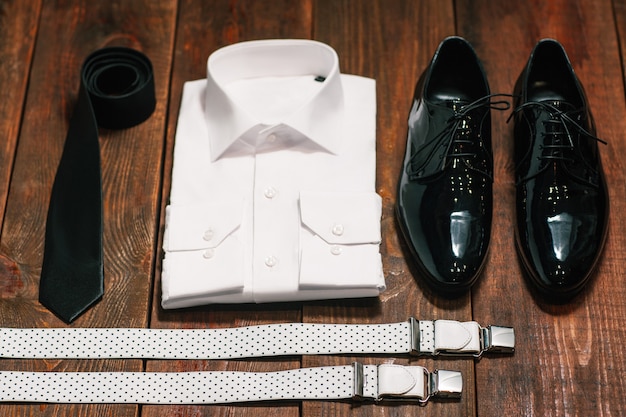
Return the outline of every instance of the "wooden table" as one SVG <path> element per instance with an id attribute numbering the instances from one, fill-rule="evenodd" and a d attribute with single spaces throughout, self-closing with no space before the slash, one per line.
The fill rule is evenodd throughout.
<path id="1" fill-rule="evenodd" d="M 158 106 L 150 120 L 130 130 L 101 132 L 105 220 L 104 229 L 106 293 L 102 301 L 72 325 L 82 327 L 214 328 L 290 321 L 372 323 L 405 321 L 410 315 L 425 319 L 449 318 L 515 326 L 518 350 L 512 355 L 478 360 L 413 358 L 415 364 L 463 371 L 465 385 L 461 401 L 432 402 L 424 408 L 401 403 L 356 405 L 340 402 L 271 403 L 242 406 L 177 406 L 0 404 L 0 416 L 201 416 L 226 415 L 289 416 L 352 415 L 357 416 L 626 416 L 625 340 L 626 286 L 622 269 L 626 263 L 626 167 L 626 113 L 622 62 L 626 55 L 626 0 L 607 0 L 317 0 L 291 1 L 217 0 L 106 0 L 0 0 L 0 220 L 0 327 L 48 327 L 65 325 L 36 302 L 48 200 L 78 88 L 78 72 L 83 59 L 93 50 L 114 44 L 139 48 L 151 58 L 155 71 Z M 241 41 L 262 38 L 312 38 L 330 44 L 339 54 L 342 72 L 376 78 L 378 98 L 378 161 L 377 192 L 383 197 L 383 257 L 388 290 L 377 299 L 263 305 L 213 306 L 165 312 L 159 304 L 163 214 L 169 191 L 174 136 L 183 82 L 204 77 L 207 56 L 219 47 Z M 408 266 L 394 220 L 395 189 L 406 141 L 406 119 L 415 83 L 440 41 L 451 33 L 463 36 L 474 45 L 486 68 L 493 92 L 510 92 L 534 44 L 545 36 L 561 40 L 586 88 L 597 123 L 599 136 L 610 143 L 601 150 L 611 196 L 611 230 L 597 274 L 585 292 L 565 305 L 552 305 L 535 297 L 524 280 L 515 251 L 513 236 L 514 198 L 512 125 L 506 123 L 507 114 L 497 113 L 493 119 L 495 163 L 494 218 L 490 257 L 482 278 L 469 294 L 455 299 L 443 299 L 424 287 Z M 146 371 L 231 369 L 257 371 L 349 363 L 357 357 L 302 357 L 234 361 L 50 360 L 0 360 L 2 370 L 123 370 Z M 361 357 L 364 363 L 409 363 L 409 357 Z"/>

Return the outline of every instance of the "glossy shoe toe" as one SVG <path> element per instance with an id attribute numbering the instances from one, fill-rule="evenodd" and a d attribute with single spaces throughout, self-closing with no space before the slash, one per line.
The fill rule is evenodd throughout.
<path id="1" fill-rule="evenodd" d="M 533 188 L 521 187 L 526 197 L 518 199 L 526 203 L 518 209 L 517 247 L 528 277 L 538 290 L 555 301 L 566 300 L 581 291 L 591 276 L 600 257 L 607 233 L 608 215 L 608 200 L 605 187 L 593 188 L 557 180 L 552 175 L 547 178 L 548 183 L 544 184 L 538 179 L 532 182 Z M 555 186 L 556 182 L 567 185 Z"/>
<path id="2" fill-rule="evenodd" d="M 478 278 L 486 261 L 491 227 L 491 214 L 489 200 L 471 199 L 469 194 L 451 193 L 443 193 L 440 187 L 422 187 L 406 184 L 398 198 L 398 217 L 401 231 L 407 242 L 413 259 L 421 274 L 429 284 L 439 291 L 453 295 L 466 290 L 472 286 Z M 484 179 L 483 186 L 486 190 L 483 194 L 490 196 L 491 183 Z"/>

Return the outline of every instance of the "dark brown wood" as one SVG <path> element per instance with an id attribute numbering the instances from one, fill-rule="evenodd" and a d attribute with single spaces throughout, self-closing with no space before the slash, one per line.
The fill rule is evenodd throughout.
<path id="1" fill-rule="evenodd" d="M 534 295 L 527 286 L 516 256 L 512 231 L 515 199 L 513 176 L 513 145 L 512 126 L 505 123 L 508 113 L 494 117 L 495 159 L 496 166 L 494 228 L 491 257 L 488 267 L 472 298 L 474 317 L 481 321 L 507 323 L 515 325 L 518 348 L 513 357 L 484 360 L 477 364 L 476 381 L 478 416 L 513 415 L 605 416 L 626 414 L 626 403 L 612 399 L 625 393 L 622 376 L 626 373 L 626 363 L 623 359 L 624 331 L 619 324 L 625 317 L 626 286 L 622 278 L 624 263 L 624 222 L 621 214 L 626 208 L 624 154 L 626 123 L 623 81 L 619 44 L 624 41 L 624 2 L 618 2 L 621 42 L 615 30 L 612 1 L 606 0 L 582 1 L 518 1 L 457 1 L 457 25 L 460 33 L 474 43 L 484 62 L 494 92 L 511 93 L 515 82 L 536 42 L 542 38 L 555 38 L 563 44 L 577 73 L 585 87 L 598 129 L 598 136 L 608 141 L 608 146 L 600 147 L 611 196 L 611 232 L 596 276 L 584 293 L 565 305 L 553 305 Z"/>
<path id="2" fill-rule="evenodd" d="M 424 408 L 401 403 L 353 405 L 347 402 L 296 402 L 225 406 L 45 405 L 0 404 L 1 416 L 192 416 L 235 415 L 280 416 L 359 415 L 498 416 L 626 416 L 625 353 L 626 284 L 622 277 L 626 259 L 626 225 L 621 213 L 626 211 L 626 138 L 625 77 L 622 64 L 626 55 L 626 0 L 532 0 L 521 2 L 501 0 L 319 0 L 294 1 L 213 0 L 129 1 L 48 0 L 0 0 L 0 137 L 0 327 L 48 327 L 65 325 L 36 302 L 49 194 L 78 87 L 78 72 L 85 56 L 105 45 L 127 45 L 144 51 L 152 60 L 156 73 L 158 108 L 148 122 L 126 131 L 101 131 L 105 210 L 106 295 L 102 301 L 73 325 L 93 327 L 218 328 L 276 322 L 373 323 L 404 321 L 411 315 L 424 319 L 449 318 L 515 326 L 518 347 L 514 355 L 473 360 L 394 357 L 313 356 L 234 361 L 150 361 L 130 360 L 70 361 L 0 360 L 1 370 L 145 370 L 152 371 L 223 370 L 265 371 L 332 364 L 396 362 L 463 371 L 465 389 L 461 401 L 432 402 Z M 183 82 L 205 77 L 207 57 L 219 47 L 241 41 L 262 38 L 311 38 L 330 44 L 339 54 L 342 72 L 377 79 L 377 191 L 383 198 L 383 264 L 389 289 L 377 299 L 258 305 L 210 306 L 165 312 L 160 306 L 160 270 L 163 212 L 169 193 L 174 138 Z M 534 44 L 543 37 L 555 37 L 564 45 L 587 91 L 600 136 L 610 144 L 601 148 L 611 196 L 611 233 L 597 274 L 586 292 L 565 305 L 554 305 L 537 298 L 527 286 L 515 252 L 513 236 L 514 195 L 512 126 L 506 123 L 508 112 L 493 115 L 495 164 L 494 215 L 491 252 L 485 272 L 471 293 L 456 299 L 441 298 L 423 286 L 407 259 L 404 244 L 397 234 L 393 210 L 397 182 L 406 142 L 406 121 L 415 83 L 441 40 L 452 33 L 464 36 L 474 45 L 485 66 L 493 92 L 509 93 Z"/>
<path id="3" fill-rule="evenodd" d="M 139 126 L 125 131 L 100 131 L 102 161 L 104 208 L 105 295 L 102 301 L 75 322 L 75 326 L 147 327 L 151 293 L 161 180 L 161 167 L 177 6 L 175 2 L 125 1 L 97 2 L 75 0 L 64 2 L 46 1 L 42 8 L 18 145 L 1 237 L 2 255 L 16 289 L 11 295 L 4 291 L 0 300 L 0 321 L 3 326 L 22 327 L 65 326 L 62 322 L 37 303 L 39 273 L 42 256 L 46 214 L 50 190 L 65 138 L 68 121 L 73 108 L 79 85 L 79 73 L 83 60 L 92 51 L 105 46 L 122 45 L 139 49 L 152 59 L 156 83 L 157 107 L 152 118 Z M 0 415 L 101 416 L 110 415 L 137 416 L 140 407 L 131 404 L 86 406 L 64 405 L 0 406 Z M 69 370 L 143 370 L 143 361 L 3 361 L 0 366 L 4 369 Z M 28 17 L 26 10 L 20 19 Z M 10 37 L 15 44 L 21 41 Z"/>
<path id="4" fill-rule="evenodd" d="M 3 218 L 8 191 L 10 178 L 19 131 L 28 76 L 38 28 L 38 22 L 41 9 L 41 0 L 31 1 L 5 1 L 0 4 L 0 37 L 3 41 L 0 45 L 0 89 L 3 93 L 3 98 L 0 102 L 0 114 L 2 118 L 0 122 L 0 161 L 0 218 Z M 11 272 L 1 274 L 0 280 L 2 287 L 12 287 L 14 284 Z M 0 268 L 6 268 L 11 269 L 11 260 L 7 259 L 0 254 Z"/>

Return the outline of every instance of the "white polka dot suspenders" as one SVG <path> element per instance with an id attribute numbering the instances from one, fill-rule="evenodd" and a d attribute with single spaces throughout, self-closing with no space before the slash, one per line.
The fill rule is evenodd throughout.
<path id="1" fill-rule="evenodd" d="M 129 403 L 152 404 L 209 404 L 280 400 L 344 400 L 349 399 L 362 400 L 403 399 L 425 402 L 432 396 L 447 398 L 457 398 L 461 395 L 462 381 L 460 372 L 450 371 L 438 371 L 431 373 L 421 366 L 403 366 L 390 364 L 374 365 L 354 364 L 346 366 L 333 366 L 306 368 L 274 372 L 207 371 L 203 372 L 35 372 L 0 372 L 0 393 L 3 401 L 22 402 L 75 403 Z"/>
<path id="2" fill-rule="evenodd" d="M 39 328 L 34 329 L 0 328 L 0 358 L 70 359 L 115 358 L 169 359 L 230 359 L 290 355 L 334 354 L 388 354 L 480 356 L 484 353 L 511 353 L 514 349 L 514 330 L 509 327 L 494 326 L 482 327 L 477 323 L 445 320 L 419 321 L 411 318 L 408 322 L 388 324 L 320 324 L 298 323 L 276 324 L 223 329 L 192 329 Z M 462 378 L 460 372 L 440 370 L 431 372 L 420 366 L 382 365 L 363 365 L 356 363 L 346 366 L 317 367 L 275 372 L 230 372 L 220 371 L 171 373 L 165 372 L 34 372 L 0 371 L 0 401 L 74 403 L 208 404 L 276 400 L 405 399 L 424 402 L 431 397 L 459 398 L 462 388 Z"/>
<path id="3" fill-rule="evenodd" d="M 512 328 L 496 326 L 482 327 L 475 321 L 461 322 L 448 320 L 422 321 L 411 319 L 406 322 L 387 324 L 321 324 L 299 323 L 275 324 L 223 329 L 133 329 L 103 328 L 54 328 L 22 329 L 0 328 L 0 357 L 8 358 L 80 359 L 108 358 L 125 359 L 130 358 L 153 359 L 233 359 L 290 355 L 357 354 L 470 355 L 479 356 L 485 352 L 501 351 L 512 351 L 514 347 L 514 333 Z"/>

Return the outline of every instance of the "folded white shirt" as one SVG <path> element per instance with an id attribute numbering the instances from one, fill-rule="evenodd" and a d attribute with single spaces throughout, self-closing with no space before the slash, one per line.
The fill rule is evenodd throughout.
<path id="1" fill-rule="evenodd" d="M 312 40 L 266 40 L 239 43 L 217 50 L 208 59 L 207 79 L 187 82 L 184 87 L 176 134 L 170 201 L 166 211 L 162 281 L 162 307 L 175 308 L 214 303 L 236 303 L 288 301 L 376 296 L 386 288 L 379 249 L 380 243 L 381 198 L 375 192 L 376 149 L 376 100 L 374 79 L 340 74 L 337 54 L 329 46 Z"/>

